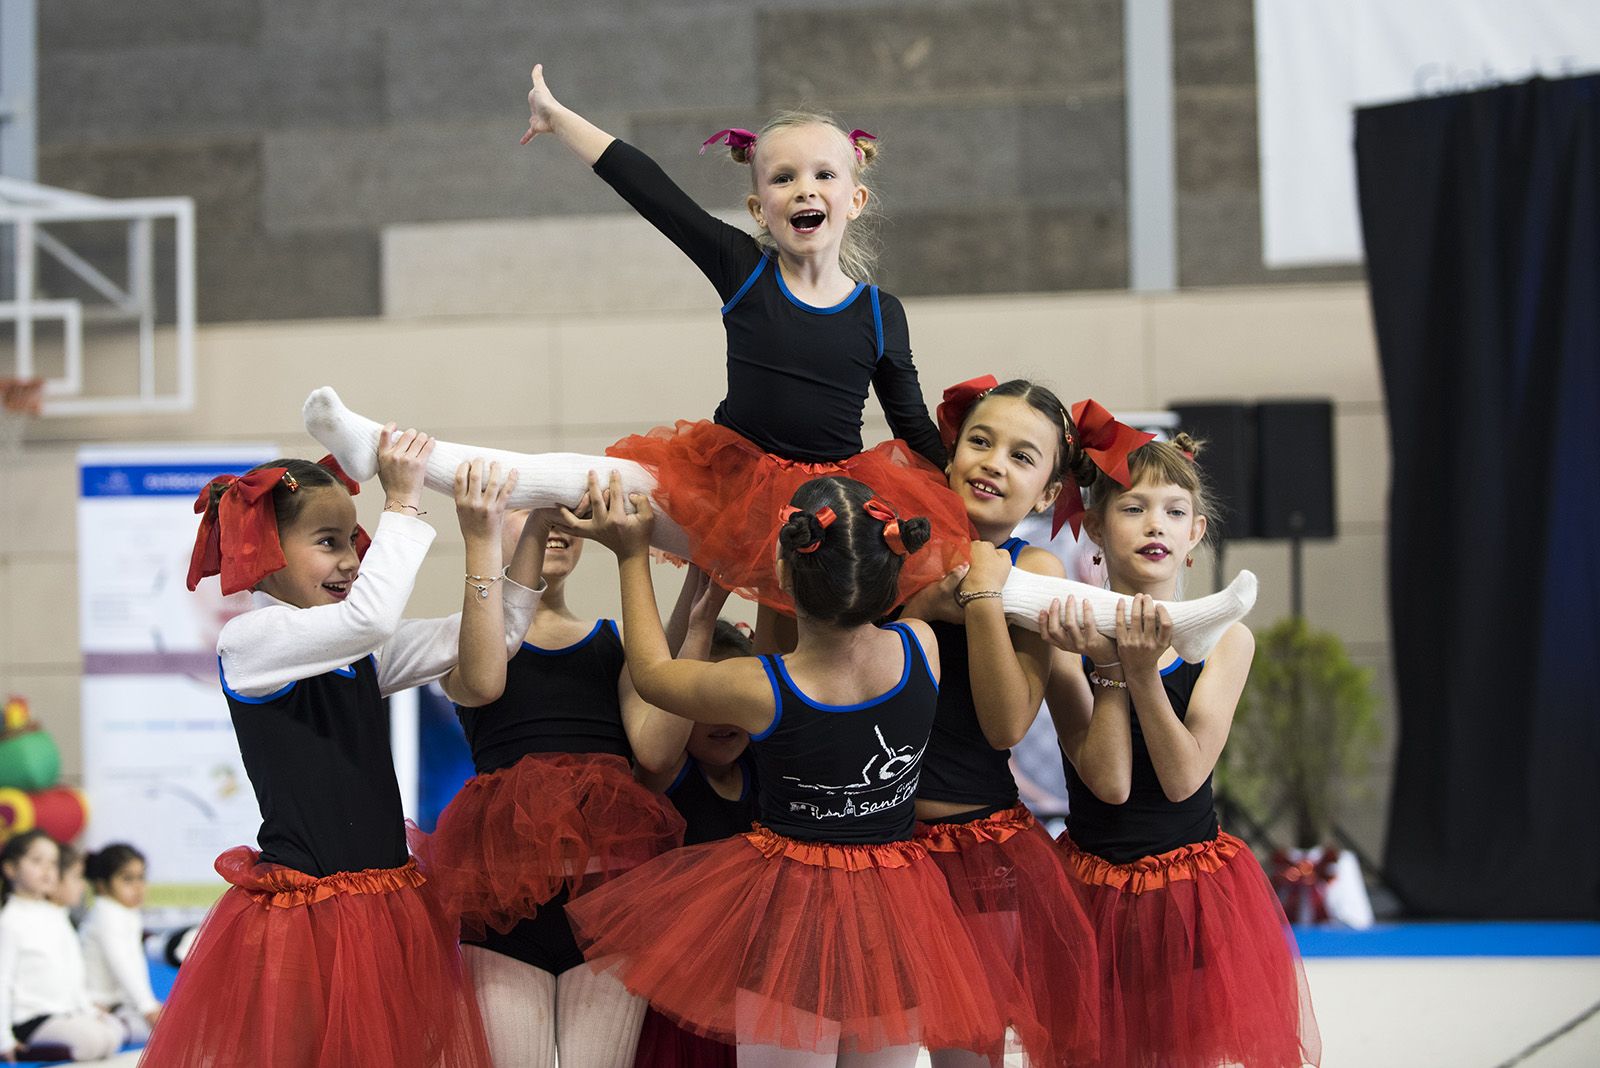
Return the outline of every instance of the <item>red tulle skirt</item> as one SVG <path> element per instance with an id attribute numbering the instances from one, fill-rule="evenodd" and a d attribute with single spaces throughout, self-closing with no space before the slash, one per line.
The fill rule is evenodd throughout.
<path id="1" fill-rule="evenodd" d="M 735 1046 L 686 1031 L 653 1009 L 647 1011 L 641 1031 L 633 1068 L 737 1068 L 737 1054 Z"/>
<path id="2" fill-rule="evenodd" d="M 1044 1065 L 1091 1063 L 1099 1048 L 1099 1004 L 1095 935 L 1050 837 L 1026 808 L 1020 805 L 967 823 L 918 823 L 916 840 L 925 845 L 942 872 L 1008 1020 L 1033 1064 Z"/>
<path id="3" fill-rule="evenodd" d="M 927 517 L 933 526 L 931 543 L 905 559 L 899 582 L 899 602 L 967 560 L 972 536 L 964 505 L 948 487 L 944 474 L 900 440 L 891 440 L 836 463 L 805 463 L 772 456 L 733 430 L 707 421 L 679 421 L 675 427 L 662 427 L 623 439 L 605 451 L 610 456 L 636 461 L 654 473 L 659 485 L 652 499 L 690 535 L 693 561 L 710 573 L 719 584 L 791 615 L 792 601 L 778 586 L 774 561 L 779 512 L 800 485 L 822 475 L 844 475 L 868 485 L 903 518 Z"/>
<path id="4" fill-rule="evenodd" d="M 1295 1068 L 1320 1061 L 1321 1044 L 1297 947 L 1280 905 L 1253 854 L 1240 839 L 1222 832 L 1217 838 L 1119 866 L 1079 850 L 1065 833 L 1057 841 L 1097 936 L 1101 971 L 1102 1065 L 1118 1068 L 1203 1068 L 1239 1064 L 1257 1068 Z"/>
<path id="5" fill-rule="evenodd" d="M 721 1041 L 825 1052 L 867 1051 L 919 1043 L 930 1048 L 991 1049 L 1003 1042 L 1004 1022 L 977 954 L 938 870 L 918 842 L 847 845 L 797 841 L 759 826 L 751 833 L 671 852 L 586 894 L 567 908 L 578 942 L 596 970 L 612 969 L 626 986 L 684 1029 Z"/>
<path id="6" fill-rule="evenodd" d="M 668 802 L 636 781 L 626 759 L 616 755 L 551 753 L 527 755 L 511 767 L 471 778 L 443 811 L 432 834 L 409 827 L 412 851 L 447 907 L 470 938 L 481 938 L 487 926 L 505 933 L 565 887 L 573 896 L 681 844 L 685 821 Z"/>
<path id="7" fill-rule="evenodd" d="M 377 1064 L 421 1068 L 480 1068 L 490 1060 L 475 1000 L 456 945 L 457 931 L 413 861 L 400 868 L 338 873 L 320 879 L 282 866 L 260 863 L 257 851 L 237 846 L 219 856 L 215 869 L 232 885 L 205 919 L 140 1063 L 156 1068 L 255 1068 L 262 1065 L 293 1065 L 299 1068 L 355 1068 Z"/>

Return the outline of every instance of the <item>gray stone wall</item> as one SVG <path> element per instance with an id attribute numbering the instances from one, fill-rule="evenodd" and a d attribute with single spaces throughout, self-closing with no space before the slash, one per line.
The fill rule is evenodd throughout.
<path id="1" fill-rule="evenodd" d="M 455 0 L 145 0 L 138 4 L 51 0 L 40 5 L 40 180 L 110 196 L 189 194 L 199 203 L 200 315 L 206 321 L 380 315 L 382 230 L 391 224 L 616 212 L 622 204 L 554 144 L 519 148 L 529 64 L 542 60 L 561 99 L 648 151 L 712 210 L 736 209 L 748 181 L 742 168 L 694 154 L 700 139 L 725 125 L 753 126 L 778 106 L 821 107 L 882 136 L 883 162 L 872 178 L 885 213 L 882 283 L 904 296 L 1123 288 L 1128 271 L 1121 4 L 1113 0 L 811 0 Z M 1181 279 L 1184 285 L 1354 277 L 1354 271 L 1267 271 L 1260 267 L 1251 0 L 1175 4 Z"/>

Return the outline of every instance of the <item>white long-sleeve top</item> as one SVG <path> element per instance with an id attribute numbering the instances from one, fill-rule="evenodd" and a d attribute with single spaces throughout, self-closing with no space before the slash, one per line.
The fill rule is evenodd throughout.
<path id="1" fill-rule="evenodd" d="M 243 697 L 265 697 L 293 683 L 345 667 L 372 653 L 375 657 L 380 689 L 386 695 L 435 680 L 447 674 L 459 659 L 460 613 L 436 619 L 402 620 L 402 614 L 413 590 L 418 570 L 437 533 L 432 526 L 412 516 L 387 511 L 381 517 L 349 595 L 341 603 L 299 609 L 259 591 L 253 595 L 253 610 L 227 621 L 218 638 L 218 653 L 227 687 Z M 502 593 L 508 658 L 517 651 L 535 614 L 542 590 L 531 590 L 507 578 Z"/>
<path id="2" fill-rule="evenodd" d="M 129 908 L 106 894 L 95 898 L 80 930 L 89 998 L 98 1007 L 109 1010 L 122 1005 L 131 1006 L 141 1014 L 147 1014 L 160 1006 L 152 990 L 148 963 L 144 952 L 142 916 L 138 910 Z"/>
<path id="3" fill-rule="evenodd" d="M 91 1008 L 85 982 L 83 951 L 64 908 L 47 901 L 13 896 L 0 910 L 0 1028 L 0 1051 L 11 1050 L 17 1043 L 11 1027 L 35 1018 L 87 1010 Z"/>

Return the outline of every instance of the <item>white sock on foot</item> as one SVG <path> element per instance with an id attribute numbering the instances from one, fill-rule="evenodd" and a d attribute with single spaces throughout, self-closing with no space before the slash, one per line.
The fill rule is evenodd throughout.
<path id="1" fill-rule="evenodd" d="M 518 484 L 508 500 L 512 508 L 575 507 L 586 490 L 589 471 L 598 472 L 604 485 L 613 469 L 621 474 L 625 492 L 651 494 L 657 486 L 654 478 L 644 467 L 631 461 L 602 456 L 568 453 L 525 454 L 438 440 L 430 456 L 425 475 L 426 487 L 453 497 L 455 472 L 462 462 L 480 458 L 518 471 Z M 310 394 L 303 407 L 305 429 L 332 454 L 351 477 L 363 483 L 376 475 L 378 438 L 383 425 L 349 410 L 331 387 L 323 387 Z M 686 558 L 689 554 L 689 540 L 684 530 L 658 507 L 652 543 L 656 548 Z"/>
<path id="2" fill-rule="evenodd" d="M 1183 660 L 1194 664 L 1204 659 L 1230 625 L 1246 616 L 1256 599 L 1257 580 L 1251 571 L 1241 571 L 1225 589 L 1205 597 L 1187 601 L 1158 602 L 1167 609 L 1173 623 L 1172 647 Z M 1002 592 L 1002 602 L 1011 623 L 1037 633 L 1039 612 L 1048 609 L 1053 600 L 1064 602 L 1071 595 L 1093 607 L 1098 630 L 1114 638 L 1116 603 L 1133 599 L 1102 588 L 1067 579 L 1040 575 L 1013 568 Z"/>

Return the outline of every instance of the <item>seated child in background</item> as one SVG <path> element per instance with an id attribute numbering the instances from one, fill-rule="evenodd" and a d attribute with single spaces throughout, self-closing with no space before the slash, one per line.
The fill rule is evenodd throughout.
<path id="1" fill-rule="evenodd" d="M 140 911 L 145 899 L 146 859 L 134 846 L 116 842 L 88 856 L 85 870 L 96 894 L 81 931 L 89 995 L 95 1006 L 113 1014 L 125 1025 L 130 1041 L 146 1042 L 162 1008 L 154 995 L 143 945 L 143 921 Z"/>

